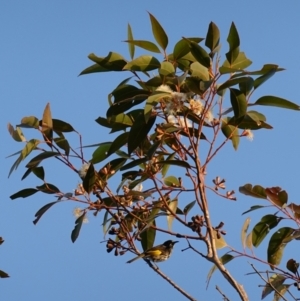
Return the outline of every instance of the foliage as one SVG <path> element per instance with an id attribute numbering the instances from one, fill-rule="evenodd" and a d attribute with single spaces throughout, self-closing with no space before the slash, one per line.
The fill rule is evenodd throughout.
<path id="1" fill-rule="evenodd" d="M 32 173 L 43 183 L 39 186 L 23 189 L 13 194 L 11 199 L 28 197 L 38 192 L 56 195 L 57 201 L 46 204 L 36 212 L 35 225 L 45 212 L 55 205 L 65 201 L 79 201 L 86 206 L 75 211 L 76 223 L 71 235 L 73 243 L 78 238 L 82 225 L 90 212 L 96 216 L 103 214 L 103 232 L 112 237 L 107 240 L 107 252 L 122 255 L 128 252 L 139 253 L 134 243 L 139 240 L 144 250 L 153 246 L 157 231 L 188 240 L 189 248 L 214 264 L 209 279 L 217 268 L 236 290 L 242 300 L 248 300 L 245 290 L 231 275 L 224 265 L 237 257 L 258 258 L 245 250 L 259 247 L 270 231 L 287 219 L 295 223 L 294 227 L 281 226 L 270 238 L 267 255 L 272 274 L 263 293 L 263 297 L 275 290 L 275 296 L 285 293 L 290 286 L 282 286 L 285 280 L 299 281 L 298 264 L 292 259 L 288 261 L 287 268 L 292 274 L 279 268 L 285 246 L 292 241 L 299 239 L 299 227 L 300 205 L 289 203 L 287 193 L 279 187 L 265 188 L 248 184 L 240 187 L 240 193 L 262 199 L 278 211 L 267 215 L 248 232 L 250 220 L 246 219 L 241 235 L 243 251 L 237 251 L 228 246 L 224 238 L 223 222 L 213 226 L 210 217 L 213 213 L 208 208 L 207 190 L 211 190 L 217 195 L 231 201 L 237 200 L 233 190 L 222 193 L 225 188 L 225 180 L 216 177 L 211 187 L 206 182 L 206 172 L 210 163 L 226 144 L 231 142 L 236 151 L 243 137 L 253 138 L 253 131 L 272 129 L 265 115 L 259 111 L 260 106 L 272 106 L 299 111 L 299 106 L 281 97 L 270 95 L 255 98 L 254 92 L 272 76 L 283 69 L 274 64 L 267 64 L 258 70 L 251 71 L 247 69 L 252 63 L 240 49 L 240 40 L 237 29 L 232 22 L 227 39 L 229 47 L 222 65 L 220 51 L 220 32 L 216 24 L 210 22 L 206 37 L 182 37 L 170 51 L 167 33 L 153 15 L 149 14 L 155 43 L 147 40 L 134 39 L 132 30 L 129 24 L 127 38 L 130 60 L 126 60 L 121 54 L 112 52 L 100 57 L 92 53 L 88 57 L 94 63 L 82 71 L 80 75 L 112 71 L 130 73 L 108 96 L 109 106 L 105 116 L 98 117 L 96 121 L 100 126 L 110 129 L 110 133 L 116 135 L 111 141 L 101 142 L 88 147 L 95 147 L 92 158 L 88 159 L 84 157 L 82 144 L 78 153 L 67 140 L 68 133 L 77 131 L 67 122 L 53 118 L 48 103 L 41 119 L 33 116 L 23 118 L 15 128 L 9 124 L 8 129 L 14 140 L 26 144 L 17 154 L 18 158 L 12 166 L 9 175 L 36 149 L 39 153 L 28 161 L 22 180 Z M 82 181 L 74 193 L 60 191 L 59 187 L 47 182 L 43 164 L 44 160 L 59 160 L 79 175 Z M 149 262 L 152 268 L 190 300 L 195 300 Z M 37 132 L 42 137 L 27 141 L 21 128 L 29 128 Z M 192 245 L 195 240 L 202 241 L 206 247 L 206 254 L 201 253 Z M 135 47 L 147 50 L 149 54 L 135 57 Z M 111 180 L 121 174 L 119 185 L 115 190 Z M 217 250 L 225 247 L 231 250 L 219 258 Z M 181 233 L 172 232 L 174 222 L 181 226 Z M 256 204 L 248 212 L 265 207 Z M 167 221 L 167 228 L 161 222 L 165 217 Z M 77 169 L 80 160 L 82 167 Z"/>

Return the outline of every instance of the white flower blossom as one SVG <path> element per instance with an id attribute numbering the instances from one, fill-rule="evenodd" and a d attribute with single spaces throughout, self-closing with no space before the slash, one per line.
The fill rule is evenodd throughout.
<path id="1" fill-rule="evenodd" d="M 249 141 L 253 141 L 254 137 L 254 136 L 253 132 L 249 129 L 245 129 L 242 134 L 242 136 L 246 136 Z"/>
<path id="2" fill-rule="evenodd" d="M 85 178 L 87 171 L 91 163 L 84 163 L 81 167 L 78 172 L 79 175 L 82 180 Z"/>
<path id="3" fill-rule="evenodd" d="M 204 106 L 203 105 L 201 101 L 199 100 L 190 99 L 189 106 L 191 110 L 192 110 L 194 114 L 198 115 L 202 114 Z"/>
<path id="4" fill-rule="evenodd" d="M 178 117 L 176 118 L 175 116 L 171 115 L 170 114 L 167 118 L 168 123 L 172 123 L 176 126 L 184 127 L 184 128 L 188 127 L 192 127 L 192 125 L 191 121 L 187 119 L 185 121 L 184 117 Z"/>
<path id="5" fill-rule="evenodd" d="M 173 93 L 172 89 L 167 85 L 163 85 L 159 86 L 156 90 L 157 91 L 169 93 Z"/>
<path id="6" fill-rule="evenodd" d="M 214 118 L 212 111 L 208 110 L 210 111 L 207 111 L 205 117 L 207 121 L 208 122 L 212 122 Z"/>

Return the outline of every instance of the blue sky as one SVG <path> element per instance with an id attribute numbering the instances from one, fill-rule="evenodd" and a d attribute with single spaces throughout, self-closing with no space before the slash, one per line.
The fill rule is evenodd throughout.
<path id="1" fill-rule="evenodd" d="M 29 177 L 21 183 L 24 168 L 22 164 L 8 180 L 7 176 L 14 159 L 5 157 L 21 149 L 21 145 L 13 141 L 7 131 L 7 123 L 18 124 L 22 117 L 32 115 L 40 117 L 46 104 L 50 102 L 53 117 L 69 122 L 82 134 L 85 145 L 111 140 L 105 129 L 101 129 L 94 121 L 98 116 L 104 116 L 107 108 L 107 96 L 126 75 L 114 73 L 77 76 L 81 71 L 91 64 L 86 55 L 92 52 L 103 57 L 110 51 L 119 52 L 129 60 L 127 44 L 122 42 L 127 39 L 127 23 L 131 24 L 135 39 L 153 40 L 147 10 L 156 17 L 169 35 L 169 50 L 183 36 L 205 37 L 209 22 L 213 21 L 220 28 L 223 58 L 227 48 L 226 38 L 232 21 L 236 24 L 241 39 L 241 48 L 254 63 L 250 68 L 256 70 L 266 63 L 278 64 L 287 70 L 277 74 L 256 92 L 254 99 L 264 95 L 276 95 L 290 100 L 299 104 L 299 77 L 300 57 L 298 53 L 300 30 L 300 1 L 262 1 L 258 3 L 237 1 L 188 1 L 184 4 L 171 1 L 96 1 L 13 1 L 2 3 L 0 13 L 2 47 L 0 75 L 2 82 L 0 93 L 2 106 L 0 127 L 2 140 L 1 163 L 2 167 L 0 173 L 3 192 L 0 210 L 0 234 L 6 242 L 0 247 L 0 269 L 9 273 L 11 277 L 0 281 L 1 293 L 3 300 L 118 300 L 153 300 L 162 295 L 168 300 L 185 300 L 182 296 L 160 278 L 141 261 L 128 265 L 124 263 L 132 256 L 118 257 L 106 253 L 105 244 L 99 244 L 103 240 L 102 217 L 90 218 L 90 222 L 84 226 L 79 238 L 74 245 L 69 238 L 74 225 L 73 211 L 75 204 L 67 203 L 52 207 L 35 227 L 32 222 L 35 212 L 44 205 L 54 200 L 51 196 L 38 194 L 26 199 L 9 200 L 9 196 L 20 189 L 39 185 L 36 178 Z M 243 139 L 237 153 L 228 144 L 214 163 L 208 175 L 211 179 L 218 175 L 227 179 L 227 188 L 238 191 L 238 187 L 246 183 L 260 184 L 264 186 L 280 186 L 288 191 L 290 201 L 298 203 L 299 155 L 299 112 L 272 108 L 262 108 L 268 122 L 275 128 L 271 131 L 256 131 L 253 143 Z M 237 300 L 236 294 L 219 275 L 215 274 L 207 291 L 205 280 L 211 265 L 190 251 L 180 252 L 187 246 L 183 240 L 179 242 L 171 259 L 160 265 L 163 271 L 198 300 L 221 300 L 221 296 L 215 290 L 216 283 L 231 300 Z M 245 217 L 240 215 L 251 206 L 263 202 L 237 194 L 238 202 L 230 202 L 211 196 L 211 207 L 214 213 L 213 219 L 216 223 L 222 220 L 228 233 L 226 240 L 231 245 L 241 250 L 240 231 Z M 244 258 L 227 265 L 231 272 L 244 284 L 252 300 L 259 300 L 261 292 L 258 286 L 262 281 L 256 276 L 244 276 L 252 269 Z M 66 191 L 72 191 L 79 181 L 78 177 L 52 161 L 46 164 L 47 179 Z M 292 257 L 299 260 L 295 242 L 287 247 L 285 259 Z M 266 243 L 254 252 L 259 256 L 266 257 Z M 263 215 L 252 213 L 252 227 Z M 157 244 L 165 240 L 166 236 L 160 235 L 157 239 Z M 78 139 L 72 135 L 73 146 L 78 146 Z M 92 150 L 86 149 L 85 156 L 89 159 Z M 26 138 L 30 138 L 31 132 L 25 131 Z M 204 246 L 199 243 L 199 250 L 204 251 Z M 267 267 L 256 265 L 264 271 Z"/>

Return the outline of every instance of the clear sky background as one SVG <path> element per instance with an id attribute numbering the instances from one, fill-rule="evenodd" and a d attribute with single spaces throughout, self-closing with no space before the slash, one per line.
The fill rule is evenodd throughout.
<path id="1" fill-rule="evenodd" d="M 239 32 L 242 50 L 254 63 L 249 69 L 258 70 L 266 63 L 276 63 L 287 70 L 276 75 L 255 92 L 253 100 L 263 95 L 276 95 L 290 100 L 299 104 L 300 36 L 300 1 L 180 1 L 110 1 L 2 1 L 0 5 L 1 58 L 0 79 L 1 119 L 0 128 L 2 145 L 0 154 L 2 198 L 0 206 L 0 234 L 6 241 L 0 248 L 0 268 L 8 273 L 10 278 L 0 280 L 0 297 L 4 301 L 25 300 L 164 300 L 185 300 L 182 296 L 156 274 L 141 260 L 129 266 L 125 263 L 131 256 L 116 257 L 106 252 L 102 229 L 102 215 L 96 218 L 90 217 L 90 222 L 83 227 L 79 238 L 74 245 L 69 237 L 75 222 L 72 212 L 76 205 L 71 202 L 55 206 L 49 210 L 35 227 L 32 222 L 36 211 L 45 204 L 55 200 L 51 195 L 37 194 L 29 198 L 11 201 L 9 196 L 19 190 L 41 184 L 33 175 L 21 182 L 21 178 L 25 170 L 23 164 L 8 178 L 9 169 L 16 158 L 4 158 L 24 147 L 12 140 L 7 130 L 7 123 L 18 124 L 23 116 L 35 115 L 40 118 L 47 102 L 51 104 L 52 116 L 70 123 L 82 134 L 85 145 L 112 140 L 107 131 L 99 127 L 94 120 L 99 116 L 104 116 L 107 108 L 107 96 L 127 74 L 112 73 L 77 76 L 83 69 L 92 64 L 86 57 L 90 52 L 104 57 L 109 51 L 119 52 L 129 60 L 127 44 L 122 42 L 127 39 L 127 23 L 131 24 L 135 39 L 153 40 L 147 10 L 156 17 L 169 35 L 169 50 L 172 51 L 174 44 L 183 36 L 205 37 L 209 22 L 214 21 L 221 31 L 222 59 L 228 48 L 226 40 L 230 25 L 233 20 Z M 260 184 L 264 186 L 280 186 L 289 192 L 289 200 L 299 204 L 299 112 L 272 108 L 263 108 L 259 110 L 267 115 L 267 121 L 275 128 L 270 131 L 263 130 L 255 132 L 253 143 L 243 138 L 237 152 L 228 144 L 209 170 L 208 180 L 218 175 L 226 178 L 227 189 L 238 191 L 239 186 L 247 183 Z M 231 300 L 238 300 L 237 295 L 217 272 L 214 276 L 207 291 L 205 280 L 211 265 L 190 251 L 180 252 L 188 245 L 182 240 L 176 246 L 171 259 L 159 265 L 163 271 L 198 300 L 223 300 L 215 288 L 216 283 Z M 240 230 L 246 216 L 240 215 L 251 206 L 264 203 L 237 193 L 238 202 L 231 202 L 211 196 L 214 223 L 224 222 L 229 244 L 241 251 Z M 246 259 L 239 259 L 228 264 L 229 269 L 244 285 L 253 301 L 260 299 L 262 282 L 257 275 L 244 276 L 252 270 Z M 80 180 L 76 175 L 52 160 L 46 167 L 47 179 L 65 191 L 73 191 Z M 283 262 L 292 257 L 299 261 L 299 243 L 294 242 L 287 247 Z M 254 253 L 266 259 L 266 242 Z M 262 212 L 250 214 L 253 226 L 262 216 Z M 169 237 L 159 234 L 155 243 L 161 243 Z M 255 262 L 257 268 L 263 271 L 268 268 Z M 71 135 L 74 146 L 79 146 L 77 138 Z M 92 150 L 86 149 L 85 155 L 88 160 Z M 196 245 L 200 251 L 205 251 L 203 244 Z M 24 131 L 27 138 L 31 138 L 31 131 Z M 220 256 L 226 251 L 221 249 Z M 299 298 L 299 292 L 294 292 Z"/>

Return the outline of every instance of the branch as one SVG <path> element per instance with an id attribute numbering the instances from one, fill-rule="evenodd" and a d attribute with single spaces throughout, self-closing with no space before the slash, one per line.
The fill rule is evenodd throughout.
<path id="1" fill-rule="evenodd" d="M 149 260 L 145 260 L 146 262 L 149 266 L 151 268 L 164 279 L 177 290 L 188 299 L 192 301 L 198 301 L 190 295 L 180 287 L 174 282 L 158 268 L 158 266 L 152 264 Z"/>
<path id="2" fill-rule="evenodd" d="M 216 289 L 222 296 L 224 301 L 230 301 L 230 300 L 220 289 L 216 284 Z"/>

